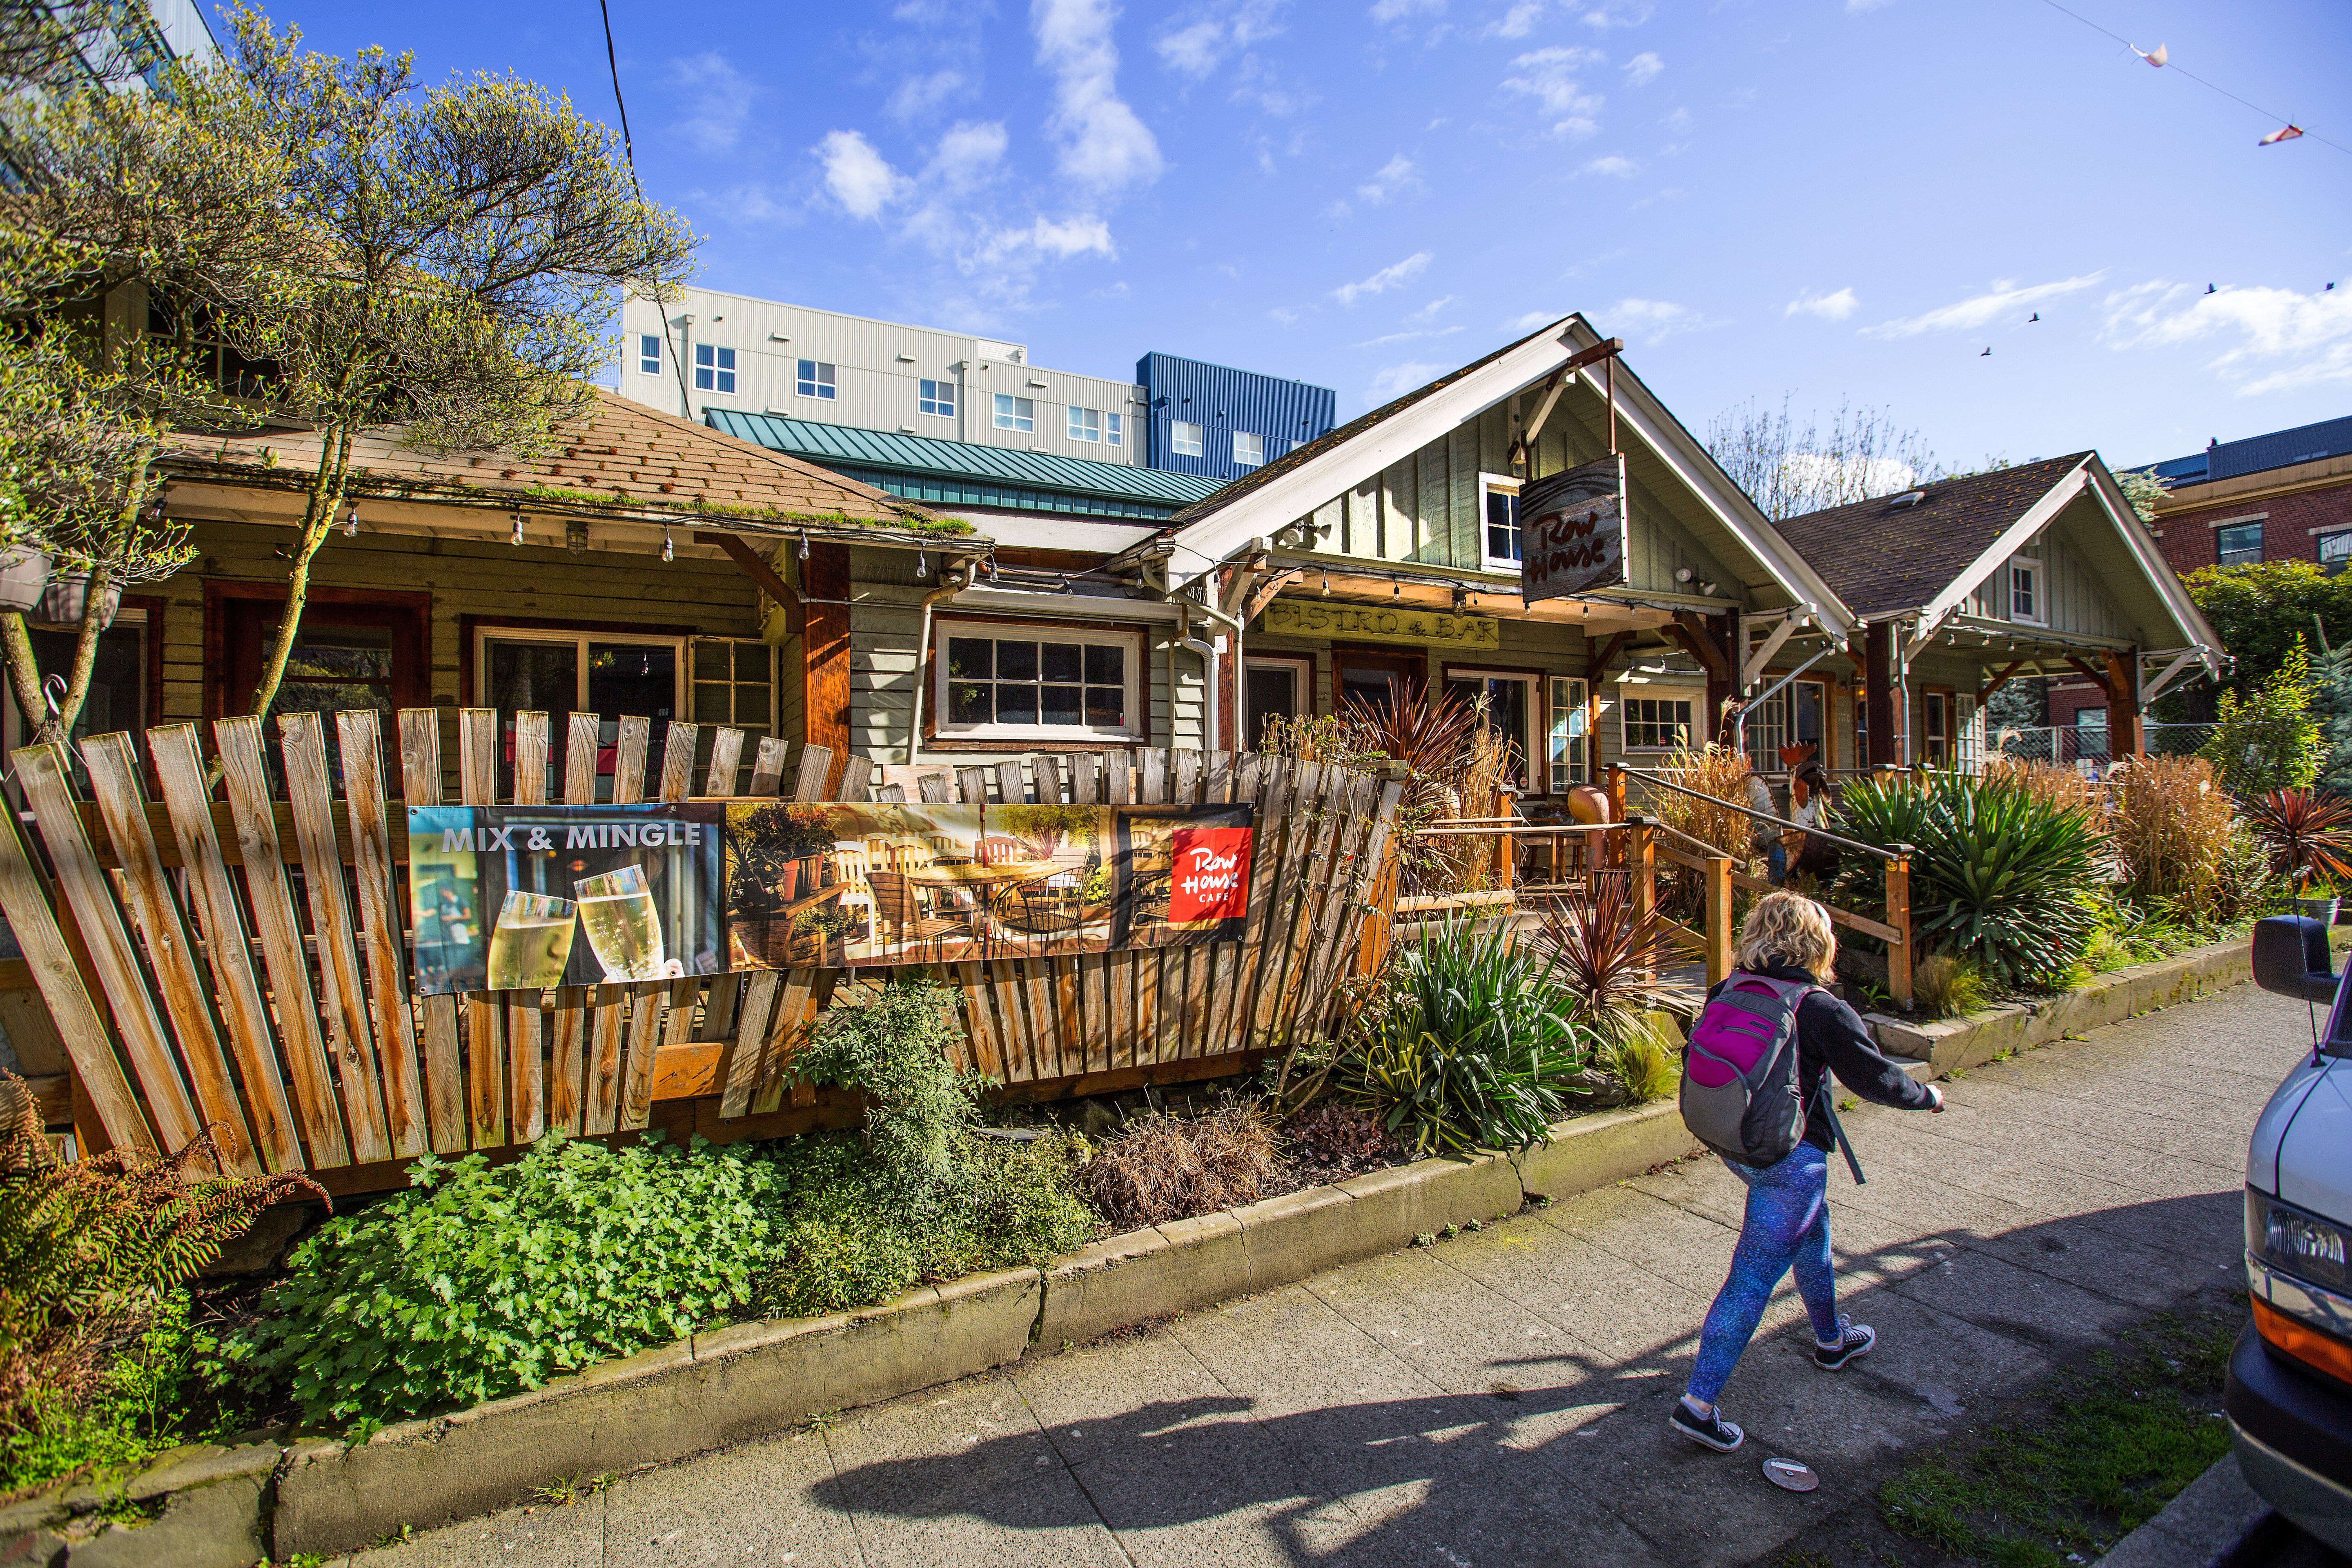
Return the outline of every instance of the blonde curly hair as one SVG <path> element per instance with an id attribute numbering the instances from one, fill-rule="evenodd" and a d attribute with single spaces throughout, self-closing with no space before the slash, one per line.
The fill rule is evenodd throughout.
<path id="1" fill-rule="evenodd" d="M 1742 927 L 1735 961 L 1739 968 L 1752 971 L 1779 963 L 1801 966 L 1821 978 L 1831 973 L 1836 949 L 1834 931 L 1825 907 L 1815 900 L 1794 891 L 1780 890 L 1764 895 L 1751 909 Z"/>

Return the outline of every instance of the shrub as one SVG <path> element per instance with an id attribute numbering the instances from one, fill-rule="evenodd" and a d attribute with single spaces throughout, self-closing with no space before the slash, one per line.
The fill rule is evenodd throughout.
<path id="1" fill-rule="evenodd" d="M 929 1211 L 961 1183 L 962 1135 L 979 1121 L 979 1094 L 989 1079 L 956 1070 L 949 1056 L 959 1037 L 952 1023 L 955 994 L 944 987 L 911 980 L 894 980 L 868 993 L 863 1004 L 844 1005 L 840 999 L 821 1016 L 796 1067 L 804 1081 L 861 1090 L 868 1099 L 864 1135 L 868 1152 L 893 1201 L 917 1212 Z"/>
<path id="2" fill-rule="evenodd" d="M 1679 1029 L 1668 1015 L 1654 1011 L 1640 1016 L 1627 1031 L 1601 1049 L 1611 1071 L 1625 1087 L 1628 1096 L 1633 1102 L 1646 1102 L 1674 1096 L 1679 1089 L 1682 1040 Z"/>
<path id="3" fill-rule="evenodd" d="M 2211 761 L 2229 787 L 2241 795 L 2312 784 L 2317 773 L 2325 746 L 2319 725 L 2310 712 L 2313 692 L 2308 657 L 2299 637 L 2279 665 L 2264 679 L 2243 692 L 2223 690 L 2220 699 L 2216 731 L 2199 753 Z"/>
<path id="4" fill-rule="evenodd" d="M 686 1333 L 746 1302 L 772 1229 L 765 1209 L 775 1184 L 774 1167 L 740 1148 L 671 1147 L 654 1134 L 632 1148 L 612 1148 L 550 1132 L 515 1163 L 491 1167 L 477 1153 L 449 1163 L 425 1155 L 409 1169 L 413 1184 L 356 1215 L 334 1219 L 289 1257 L 289 1278 L 268 1292 L 278 1315 L 260 1324 L 257 1368 L 285 1377 L 306 1420 L 334 1424 L 362 1415 L 389 1418 L 495 1398 Z"/>
<path id="5" fill-rule="evenodd" d="M 2124 885 L 2135 899 L 2173 900 L 2187 910 L 2202 910 L 2210 903 L 2234 815 L 2234 804 L 2214 779 L 2210 763 L 2202 757 L 2135 757 L 2115 773 L 2108 831 L 2122 866 Z"/>
<path id="6" fill-rule="evenodd" d="M 2249 805 L 2246 815 L 2252 830 L 2267 850 L 2272 873 L 2292 884 L 2299 895 L 2310 890 L 2312 884 L 2352 877 L 2352 803 L 2305 788 L 2274 789 Z"/>
<path id="7" fill-rule="evenodd" d="M 1714 803 L 1717 800 L 1748 805 L 1752 767 L 1746 754 L 1721 745 L 1674 752 L 1659 761 L 1656 771 L 1664 779 L 1715 799 L 1703 801 L 1672 789 L 1649 787 L 1640 809 L 1654 820 L 1731 857 L 1742 871 L 1751 870 L 1757 823 L 1740 812 Z M 1701 914 L 1705 894 L 1701 874 L 1687 868 L 1661 866 L 1658 879 L 1660 905 L 1686 924 Z"/>
<path id="8" fill-rule="evenodd" d="M 1399 948 L 1386 1006 L 1365 1020 L 1366 1046 L 1340 1063 L 1341 1084 L 1352 1098 L 1379 1110 L 1386 1128 L 1421 1153 L 1467 1153 L 1478 1148 L 1524 1150 L 1549 1138 L 1549 1125 L 1570 1110 L 1591 1052 L 1591 1037 L 1570 1022 L 1555 985 L 1555 963 L 1511 944 L 1506 932 L 1455 919 L 1416 944 Z"/>
<path id="9" fill-rule="evenodd" d="M 1114 1225 L 1133 1228 L 1223 1210 L 1255 1201 L 1281 1187 L 1286 1177 L 1271 1121 L 1256 1108 L 1234 1105 L 1193 1120 L 1156 1113 L 1135 1120 L 1106 1144 L 1087 1167 L 1087 1185 L 1097 1210 Z"/>
<path id="10" fill-rule="evenodd" d="M 2057 807 L 2084 809 L 2095 822 L 2103 823 L 2106 807 L 2104 792 L 2077 768 L 2059 763 L 2007 755 L 1997 755 L 1987 759 L 1981 771 L 1984 780 L 2011 784 Z"/>
<path id="11" fill-rule="evenodd" d="M 2233 823 L 2219 863 L 2210 920 L 2231 925 L 2250 919 L 2270 908 L 2279 893 L 2279 883 L 2272 870 L 2268 852 L 2247 822 L 2242 818 Z"/>
<path id="12" fill-rule="evenodd" d="M 1660 973 L 1681 959 L 1669 946 L 1664 914 L 1654 910 L 1645 918 L 1636 910 L 1631 876 L 1623 871 L 1595 870 L 1585 890 L 1562 894 L 1534 935 L 1535 946 L 1551 959 L 1553 976 L 1570 1020 L 1612 1044 L 1642 1032 L 1645 1016 L 1667 989 Z"/>
<path id="13" fill-rule="evenodd" d="M 209 1130 L 169 1158 L 156 1160 L 119 1150 L 64 1166 L 51 1157 L 37 1107 L 15 1075 L 0 1074 L 16 1114 L 0 1121 L 0 1441 L 68 1419 L 106 1375 L 100 1356 L 105 1345 L 142 1334 L 172 1291 L 190 1279 L 268 1205 L 302 1192 L 326 1197 L 313 1183 L 296 1174 L 236 1180 L 207 1179 L 199 1173 L 218 1159 Z"/>
<path id="14" fill-rule="evenodd" d="M 1933 953 L 1922 959 L 1915 967 L 1913 974 L 1914 1000 L 1923 1016 L 1933 1019 L 1963 1016 L 1984 1007 L 1991 999 L 1982 973 L 1965 959 L 1949 953 Z"/>
<path id="15" fill-rule="evenodd" d="M 1906 780 L 1857 782 L 1843 791 L 1844 821 L 1853 837 L 1883 847 L 1906 842 L 1914 847 L 1909 884 L 1913 931 L 1924 948 L 1968 952 L 1992 981 L 2006 987 L 2055 987 L 2087 946 L 2097 921 L 2088 901 L 2104 885 L 2096 858 L 2097 831 L 2085 812 L 2052 804 L 2007 781 L 1937 775 L 1931 786 Z M 1875 864 L 1853 880 L 1850 907 L 1873 900 L 1879 879 Z"/>

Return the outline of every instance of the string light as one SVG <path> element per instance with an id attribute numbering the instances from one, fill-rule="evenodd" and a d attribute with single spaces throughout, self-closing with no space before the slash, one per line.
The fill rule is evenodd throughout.
<path id="1" fill-rule="evenodd" d="M 1330 588 L 1327 571 L 1322 574 L 1321 595 L 1327 597 L 1330 595 Z"/>
<path id="2" fill-rule="evenodd" d="M 927 579 L 929 574 L 927 552 L 919 552 L 919 560 L 916 574 L 919 579 Z"/>
<path id="3" fill-rule="evenodd" d="M 666 523 L 664 529 L 664 535 L 661 558 L 665 563 L 673 562 L 675 557 L 674 543 L 669 526 Z"/>
<path id="4" fill-rule="evenodd" d="M 355 502 L 348 507 L 344 520 L 345 525 L 344 531 L 347 537 L 355 536 L 359 531 L 359 510 Z"/>
<path id="5" fill-rule="evenodd" d="M 525 521 L 524 515 L 519 511 L 511 515 L 512 530 L 510 543 L 518 547 L 523 543 Z"/>
<path id="6" fill-rule="evenodd" d="M 801 531 L 800 539 L 799 560 L 805 561 L 810 558 L 810 545 L 805 529 Z"/>

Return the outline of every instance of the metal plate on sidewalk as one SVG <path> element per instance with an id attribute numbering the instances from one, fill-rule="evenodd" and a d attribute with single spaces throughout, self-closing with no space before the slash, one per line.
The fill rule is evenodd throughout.
<path id="1" fill-rule="evenodd" d="M 1795 1492 L 1811 1492 L 1820 1486 L 1820 1477 L 1802 1462 L 1782 1458 L 1771 1458 L 1763 1462 L 1762 1470 L 1766 1479 L 1782 1489 Z"/>

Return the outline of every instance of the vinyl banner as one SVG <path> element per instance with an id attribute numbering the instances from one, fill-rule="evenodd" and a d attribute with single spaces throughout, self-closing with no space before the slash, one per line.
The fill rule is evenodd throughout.
<path id="1" fill-rule="evenodd" d="M 1255 809 L 1253 805 L 728 805 L 725 906 L 731 968 L 856 967 L 1081 953 L 1239 940 L 1247 913 Z"/>
<path id="2" fill-rule="evenodd" d="M 1519 504 L 1524 603 L 1577 595 L 1627 583 L 1625 485 L 1622 455 L 1616 455 L 1528 482 L 1520 489 Z"/>
<path id="3" fill-rule="evenodd" d="M 727 968 L 720 904 L 724 807 L 710 803 L 605 806 L 412 807 L 408 816 L 415 991 L 424 994 L 487 990 L 532 990 L 559 985 L 666 979 L 716 973 Z"/>

